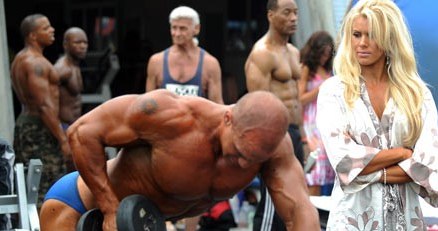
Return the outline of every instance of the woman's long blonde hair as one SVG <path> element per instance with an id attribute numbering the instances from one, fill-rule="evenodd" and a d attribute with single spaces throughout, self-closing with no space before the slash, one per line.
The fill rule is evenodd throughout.
<path id="1" fill-rule="evenodd" d="M 351 108 L 360 95 L 360 83 L 361 69 L 358 61 L 352 48 L 351 38 L 353 33 L 352 29 L 353 21 L 358 17 L 363 17 L 368 20 L 369 30 L 369 35 L 385 53 L 389 62 L 387 66 L 389 79 L 389 92 L 395 103 L 408 120 L 408 133 L 403 141 L 403 145 L 410 147 L 414 145 L 420 134 L 423 125 L 421 118 L 421 109 L 424 97 L 424 88 L 425 84 L 420 78 L 417 70 L 411 36 L 408 30 L 402 14 L 399 8 L 390 0 L 361 0 L 354 6 L 346 16 L 342 25 L 340 41 L 337 53 L 334 59 L 334 71 L 341 79 L 346 86 L 344 94 L 348 105 Z"/>

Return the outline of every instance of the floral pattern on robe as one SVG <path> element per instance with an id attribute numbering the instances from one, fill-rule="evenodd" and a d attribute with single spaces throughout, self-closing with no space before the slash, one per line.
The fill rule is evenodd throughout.
<path id="1" fill-rule="evenodd" d="M 344 86 L 339 77 L 335 76 L 325 81 L 321 87 L 318 96 L 317 123 L 331 164 L 335 170 L 336 176 L 332 198 L 335 202 L 329 216 L 327 230 L 337 231 L 344 230 L 426 230 L 418 196 L 422 197 L 434 207 L 438 207 L 438 125 L 437 110 L 432 95 L 427 87 L 424 88 L 425 95 L 421 113 L 424 124 L 421 134 L 413 149 L 413 154 L 411 158 L 399 163 L 400 167 L 412 178 L 413 182 L 402 184 L 383 184 L 378 182 L 382 173 L 378 171 L 367 175 L 359 175 L 360 173 L 380 150 L 403 146 L 402 139 L 407 133 L 407 118 L 400 112 L 391 97 L 388 101 L 380 121 L 376 115 L 370 103 L 367 91 L 363 82 L 361 84 L 361 94 L 354 104 L 352 109 L 348 108 L 344 96 Z M 395 199 L 394 203 L 385 203 L 389 198 Z M 395 212 L 392 217 L 388 213 L 389 209 Z"/>

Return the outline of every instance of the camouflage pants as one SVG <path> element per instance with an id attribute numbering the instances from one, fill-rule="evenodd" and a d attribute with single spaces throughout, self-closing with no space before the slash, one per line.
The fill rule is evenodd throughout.
<path id="1" fill-rule="evenodd" d="M 22 114 L 17 117 L 14 134 L 14 149 L 16 157 L 16 163 L 20 162 L 27 165 L 30 159 L 40 159 L 43 164 L 43 168 L 38 195 L 38 209 L 43 201 L 46 193 L 52 184 L 62 176 L 65 174 L 65 168 L 62 154 L 57 140 L 43 123 L 39 117 L 23 115 Z"/>

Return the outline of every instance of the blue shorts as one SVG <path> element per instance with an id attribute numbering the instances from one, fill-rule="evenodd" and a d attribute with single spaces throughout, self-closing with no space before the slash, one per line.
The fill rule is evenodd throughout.
<path id="1" fill-rule="evenodd" d="M 84 205 L 80 198 L 77 186 L 77 181 L 79 174 L 77 170 L 64 176 L 55 183 L 49 190 L 45 196 L 45 201 L 49 199 L 55 199 L 60 201 L 68 205 L 74 209 L 81 214 L 85 213 L 87 210 Z"/>

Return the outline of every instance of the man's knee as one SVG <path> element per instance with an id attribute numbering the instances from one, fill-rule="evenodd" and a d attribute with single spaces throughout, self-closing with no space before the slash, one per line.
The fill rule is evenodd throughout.
<path id="1" fill-rule="evenodd" d="M 64 231 L 76 231 L 76 224 L 79 219 L 81 214 L 74 209 L 68 205 L 62 202 L 55 199 L 49 199 L 44 202 L 40 210 L 40 225 L 41 231 L 51 231 L 55 230 Z"/>

